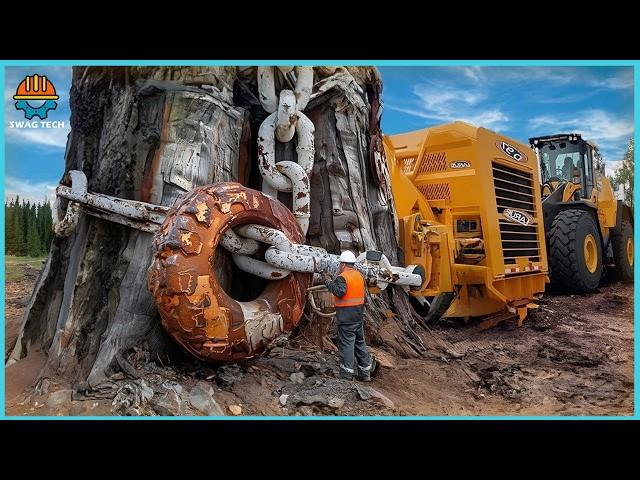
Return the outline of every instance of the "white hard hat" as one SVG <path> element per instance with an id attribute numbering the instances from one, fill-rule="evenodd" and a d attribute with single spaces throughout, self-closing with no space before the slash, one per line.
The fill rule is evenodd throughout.
<path id="1" fill-rule="evenodd" d="M 356 262 L 356 258 L 353 252 L 349 251 L 350 250 L 346 250 L 341 253 L 339 260 L 341 263 L 345 263 L 352 264 Z"/>

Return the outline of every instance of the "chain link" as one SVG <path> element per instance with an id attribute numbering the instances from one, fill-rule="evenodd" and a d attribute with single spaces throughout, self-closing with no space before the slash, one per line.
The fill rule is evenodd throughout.
<path id="1" fill-rule="evenodd" d="M 259 97 L 264 109 L 271 114 L 260 125 L 258 137 L 259 170 L 263 178 L 262 193 L 277 200 L 277 192 L 292 192 L 292 211 L 303 233 L 307 233 L 310 215 L 310 185 L 309 178 L 312 173 L 315 149 L 314 144 L 314 125 L 302 111 L 309 101 L 313 79 L 313 67 L 276 67 L 285 75 L 295 69 L 296 77 L 295 90 L 282 89 L 276 97 L 275 86 L 275 67 L 258 67 L 258 81 Z M 328 271 L 336 273 L 340 262 L 338 256 L 330 254 L 322 248 L 293 243 L 281 232 L 275 229 L 254 224 L 240 226 L 224 234 L 222 244 L 230 252 L 236 265 L 242 270 L 266 279 L 282 278 L 293 272 L 319 273 Z M 384 255 L 379 263 L 369 263 L 364 254 L 360 254 L 355 266 L 365 277 L 383 289 L 390 283 L 419 288 L 423 281 L 421 275 L 414 273 L 415 265 L 405 268 L 392 266 Z M 275 140 L 286 143 L 292 140 L 297 135 L 297 163 L 290 161 L 275 161 Z M 265 262 L 249 256 L 258 250 L 260 243 L 271 245 L 265 252 Z"/>
<path id="2" fill-rule="evenodd" d="M 302 112 L 309 100 L 313 83 L 313 67 L 258 67 L 258 93 L 263 108 L 271 114 L 260 125 L 258 137 L 259 170 L 263 179 L 262 193 L 277 200 L 278 192 L 292 192 L 292 212 L 303 233 L 307 233 L 310 215 L 310 186 L 309 178 L 312 172 L 315 151 L 314 142 L 314 124 Z M 281 278 L 289 274 L 290 270 L 250 257 L 259 247 L 258 241 L 237 233 L 247 233 L 247 227 L 260 228 L 260 225 L 249 225 L 224 233 L 221 245 L 233 255 L 234 261 L 238 267 L 245 271 L 268 279 Z M 289 142 L 297 135 L 297 145 L 296 150 L 298 163 L 290 161 L 275 161 L 275 140 L 285 143 Z M 295 90 L 283 89 L 276 95 L 275 86 L 276 68 L 285 76 L 293 70 L 296 74 Z M 280 238 L 277 248 L 287 248 L 283 251 L 291 255 L 295 249 L 287 238 Z M 272 253 L 271 258 L 275 259 L 277 255 Z"/>

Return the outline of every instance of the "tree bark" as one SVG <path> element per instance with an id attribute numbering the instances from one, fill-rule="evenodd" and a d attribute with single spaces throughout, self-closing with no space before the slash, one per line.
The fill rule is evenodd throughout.
<path id="1" fill-rule="evenodd" d="M 260 190 L 262 180 L 258 171 L 255 140 L 258 127 L 267 114 L 259 104 L 254 68 L 214 67 L 160 67 L 126 68 L 74 67 L 71 94 L 71 129 L 65 154 L 65 173 L 74 168 L 86 172 L 89 191 L 169 206 L 184 193 L 199 185 L 234 180 Z M 67 375 L 96 387 L 118 368 L 117 358 L 134 345 L 162 334 L 154 302 L 146 284 L 153 235 L 83 214 L 72 236 L 54 239 L 46 265 L 33 292 L 21 332 L 9 361 L 17 361 L 35 347 L 48 352 L 48 360 L 42 375 Z M 315 161 L 311 183 L 311 219 L 307 242 L 335 253 L 346 248 L 358 251 L 379 248 L 397 265 L 403 260 L 397 241 L 397 223 L 384 163 L 380 158 L 379 112 L 381 81 L 375 68 L 316 68 L 314 92 L 305 112 L 315 125 Z M 367 330 L 371 341 L 388 345 L 404 356 L 421 353 L 411 308 L 403 291 L 391 287 L 370 302 L 366 310 Z M 295 160 L 295 144 L 277 144 L 277 160 Z M 280 194 L 280 200 L 290 207 L 290 194 Z"/>

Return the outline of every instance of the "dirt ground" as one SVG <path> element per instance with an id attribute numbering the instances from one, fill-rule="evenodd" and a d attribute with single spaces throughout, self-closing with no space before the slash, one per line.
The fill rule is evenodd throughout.
<path id="1" fill-rule="evenodd" d="M 598 293 L 588 296 L 547 294 L 521 328 L 509 320 L 491 329 L 481 331 L 479 323 L 445 322 L 420 332 L 429 353 L 421 359 L 401 359 L 372 346 L 380 364 L 372 383 L 350 382 L 337 378 L 338 365 L 335 353 L 301 346 L 285 337 L 280 338 L 262 357 L 241 364 L 216 368 L 184 358 L 167 365 L 152 361 L 143 344 L 124 359 L 123 372 L 116 373 L 108 383 L 90 392 L 60 379 L 47 379 L 36 384 L 36 379 L 46 359 L 42 352 L 36 352 L 6 368 L 6 415 L 418 415 L 633 415 L 633 285 L 611 282 L 603 285 Z M 6 284 L 6 349 L 14 342 L 36 275 L 25 265 L 28 274 L 23 280 Z"/>
<path id="2" fill-rule="evenodd" d="M 5 361 L 13 346 L 18 335 L 21 324 L 21 320 L 28 304 L 29 300 L 40 270 L 35 265 L 42 265 L 42 261 L 38 262 L 31 260 L 23 263 L 19 261 L 19 257 L 11 257 L 11 260 L 5 263 L 6 272 L 5 285 Z"/>

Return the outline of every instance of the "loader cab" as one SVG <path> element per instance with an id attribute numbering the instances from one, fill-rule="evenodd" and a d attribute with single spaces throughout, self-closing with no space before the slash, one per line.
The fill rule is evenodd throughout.
<path id="1" fill-rule="evenodd" d="M 578 134 L 564 134 L 545 137 L 530 138 L 530 144 L 537 153 L 540 164 L 541 182 L 543 186 L 543 197 L 545 192 L 550 193 L 561 183 L 568 182 L 578 184 L 581 188 L 577 194 L 584 199 L 590 199 L 595 183 L 594 160 L 600 157 L 595 146 L 586 141 Z"/>

